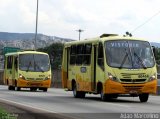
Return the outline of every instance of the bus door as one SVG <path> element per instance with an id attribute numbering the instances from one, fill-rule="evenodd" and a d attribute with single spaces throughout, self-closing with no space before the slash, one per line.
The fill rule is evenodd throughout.
<path id="1" fill-rule="evenodd" d="M 96 64 L 97 50 L 97 45 L 93 45 L 92 52 L 92 53 L 91 57 L 92 55 L 91 60 L 91 87 L 92 91 L 95 91 L 96 87 Z"/>
<path id="2" fill-rule="evenodd" d="M 17 62 L 18 64 L 18 60 L 17 56 L 13 56 L 12 70 L 12 84 L 16 85 L 14 84 L 15 82 L 16 77 L 17 79 L 18 73 L 17 74 L 18 71 L 18 66 Z"/>
<path id="3" fill-rule="evenodd" d="M 102 82 L 103 84 L 104 78 L 104 55 L 103 46 L 101 42 L 100 42 L 98 46 L 98 50 L 97 59 L 96 72 L 97 76 L 96 74 L 96 81 L 98 82 Z"/>
<path id="4" fill-rule="evenodd" d="M 7 59 L 7 63 L 6 76 L 7 80 L 8 78 L 7 83 L 11 85 L 12 83 L 12 66 L 13 62 L 12 64 L 13 60 L 13 57 L 12 56 L 8 56 Z"/>
<path id="5" fill-rule="evenodd" d="M 68 60 L 69 56 L 69 48 L 65 48 L 63 52 L 64 52 L 63 55 L 63 64 L 62 67 L 63 65 L 62 70 L 63 75 L 62 73 L 63 83 L 63 88 L 67 88 L 68 76 L 69 76 L 68 72 L 69 74 L 69 58 Z"/>
<path id="6" fill-rule="evenodd" d="M 86 91 L 92 91 L 92 85 L 91 87 L 92 82 L 92 78 L 91 74 L 92 70 L 91 65 L 92 67 L 91 63 L 91 59 L 92 45 L 91 43 L 86 43 L 88 44 L 84 44 L 83 49 L 83 55 L 82 59 L 83 59 L 81 68 L 80 69 L 81 73 L 83 77 L 83 83 L 84 81 L 83 86 L 83 90 Z"/>
<path id="7" fill-rule="evenodd" d="M 76 45 L 72 45 L 69 49 L 68 47 L 68 53 L 67 51 L 68 57 L 68 69 L 67 67 L 68 75 L 68 80 L 72 81 L 72 79 L 75 79 L 76 81 L 76 74 L 75 70 L 76 60 Z M 72 86 L 71 85 L 67 88 L 71 88 Z M 65 58 L 66 60 L 66 55 Z"/>

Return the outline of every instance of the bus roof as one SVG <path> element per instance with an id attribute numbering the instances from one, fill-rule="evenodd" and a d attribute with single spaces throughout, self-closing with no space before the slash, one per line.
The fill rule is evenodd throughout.
<path id="1" fill-rule="evenodd" d="M 96 44 L 97 42 L 102 41 L 102 42 L 112 40 L 126 40 L 124 39 L 129 40 L 135 40 L 146 41 L 148 41 L 140 38 L 131 37 L 127 36 L 121 36 L 114 34 L 104 34 L 99 37 L 87 39 L 79 41 L 74 41 L 65 43 L 65 47 L 66 46 L 70 47 L 68 46 L 76 44 L 91 43 Z"/>
<path id="2" fill-rule="evenodd" d="M 5 56 L 17 55 L 22 54 L 42 54 L 49 55 L 47 53 L 35 51 L 21 51 L 17 52 L 14 52 L 5 54 Z"/>

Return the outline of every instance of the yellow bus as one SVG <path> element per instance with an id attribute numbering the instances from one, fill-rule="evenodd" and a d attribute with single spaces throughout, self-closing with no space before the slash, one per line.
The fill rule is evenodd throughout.
<path id="1" fill-rule="evenodd" d="M 74 97 L 79 98 L 84 98 L 86 93 L 100 94 L 102 100 L 108 100 L 112 98 L 116 98 L 121 95 L 138 96 L 141 102 L 147 102 L 149 94 L 155 94 L 157 86 L 157 74 L 156 65 L 154 57 L 154 53 L 148 41 L 127 36 L 121 36 L 114 34 L 104 34 L 99 37 L 91 39 L 86 39 L 82 41 L 75 41 L 64 44 L 62 67 L 62 84 L 64 89 L 73 91 Z"/>
<path id="2" fill-rule="evenodd" d="M 5 54 L 4 79 L 4 84 L 8 85 L 8 90 L 15 90 L 20 91 L 22 87 L 23 88 L 30 88 L 31 91 L 36 91 L 37 89 L 42 90 L 47 93 L 47 89 L 50 87 L 51 83 L 51 68 L 50 64 L 49 55 L 46 53 L 34 51 L 23 51 L 21 52 L 17 52 L 9 53 Z"/>

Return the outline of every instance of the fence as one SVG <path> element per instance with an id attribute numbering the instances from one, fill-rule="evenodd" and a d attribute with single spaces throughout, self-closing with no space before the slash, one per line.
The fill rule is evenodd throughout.
<path id="1" fill-rule="evenodd" d="M 0 70 L 0 85 L 3 85 L 3 70 Z"/>
<path id="2" fill-rule="evenodd" d="M 52 85 L 50 86 L 57 88 L 61 88 L 62 87 L 61 74 L 61 70 L 53 70 L 52 73 Z"/>

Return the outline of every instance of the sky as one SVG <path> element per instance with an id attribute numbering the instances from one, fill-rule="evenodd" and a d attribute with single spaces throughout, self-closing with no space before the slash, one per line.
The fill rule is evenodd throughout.
<path id="1" fill-rule="evenodd" d="M 122 35 L 127 31 L 131 32 L 134 37 L 143 38 L 153 42 L 157 42 L 160 43 L 160 0 L 39 0 L 39 7 L 38 28 L 38 32 L 46 35 L 62 37 L 65 38 L 78 39 L 78 33 L 76 30 L 80 29 L 85 30 L 81 34 L 81 39 L 97 37 L 104 33 L 112 33 Z M 36 13 L 36 4 L 37 0 L 0 0 L 0 32 L 7 32 L 30 33 L 35 33 Z"/>

